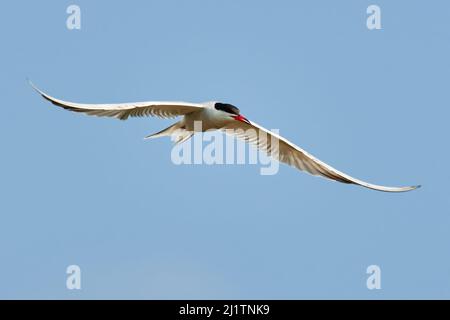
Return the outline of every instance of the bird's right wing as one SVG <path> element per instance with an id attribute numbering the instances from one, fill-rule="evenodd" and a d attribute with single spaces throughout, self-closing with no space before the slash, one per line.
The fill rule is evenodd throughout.
<path id="1" fill-rule="evenodd" d="M 356 184 L 371 189 L 387 192 L 403 192 L 413 190 L 421 186 L 393 187 L 389 187 L 376 185 L 357 179 L 337 170 L 329 165 L 321 161 L 301 148 L 276 133 L 272 132 L 253 122 L 248 123 L 235 121 L 222 128 L 226 133 L 232 135 L 253 145 L 257 148 L 265 152 L 270 156 L 280 161 L 296 168 L 314 175 L 349 184 Z"/>
<path id="2" fill-rule="evenodd" d="M 163 102 L 159 101 L 116 104 L 84 104 L 65 101 L 55 98 L 45 93 L 36 87 L 30 82 L 31 86 L 45 99 L 55 105 L 71 111 L 84 113 L 88 115 L 110 117 L 117 118 L 121 120 L 125 120 L 129 117 L 138 117 L 153 116 L 161 118 L 172 118 L 188 114 L 202 109 L 204 105 L 184 102 Z"/>

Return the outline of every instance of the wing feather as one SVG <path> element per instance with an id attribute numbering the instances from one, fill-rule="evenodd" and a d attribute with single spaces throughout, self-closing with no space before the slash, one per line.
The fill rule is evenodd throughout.
<path id="1" fill-rule="evenodd" d="M 222 128 L 225 132 L 245 141 L 279 161 L 316 176 L 321 176 L 325 178 L 348 184 L 356 184 L 371 189 L 387 192 L 403 192 L 413 190 L 421 186 L 393 187 L 389 187 L 372 184 L 352 177 L 344 173 L 339 171 L 318 159 L 301 148 L 279 135 L 268 130 L 253 122 L 249 124 L 242 122 L 235 121 Z"/>
<path id="2" fill-rule="evenodd" d="M 83 113 L 88 115 L 102 117 L 113 117 L 124 121 L 130 117 L 144 117 L 149 116 L 163 118 L 172 118 L 188 114 L 202 109 L 203 108 L 202 104 L 189 103 L 185 102 L 166 102 L 158 101 L 115 104 L 83 104 L 66 101 L 55 98 L 47 94 L 39 89 L 31 83 L 30 83 L 35 90 L 45 99 L 55 105 L 70 111 Z"/>

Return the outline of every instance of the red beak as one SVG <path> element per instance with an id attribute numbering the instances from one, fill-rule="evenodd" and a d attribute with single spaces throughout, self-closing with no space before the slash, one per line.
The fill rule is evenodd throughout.
<path id="1" fill-rule="evenodd" d="M 243 116 L 241 115 L 240 115 L 233 116 L 234 119 L 238 121 L 245 122 L 243 123 L 251 124 L 249 120 Z"/>

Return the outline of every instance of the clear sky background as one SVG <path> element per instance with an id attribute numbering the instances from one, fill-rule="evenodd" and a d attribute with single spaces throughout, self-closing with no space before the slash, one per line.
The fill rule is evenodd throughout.
<path id="1" fill-rule="evenodd" d="M 166 1 L 10 1 L 2 4 L 0 23 L 0 80 L 2 97 L 0 207 L 0 298 L 138 298 L 235 299 L 360 298 L 450 298 L 450 244 L 449 149 L 450 5 L 448 1 Z M 133 119 L 124 122 L 75 114 L 56 108 L 39 97 L 26 82 L 27 77 L 50 94 L 64 99 L 90 103 L 159 100 L 209 101 L 220 100 L 238 105 L 244 115 L 266 127 L 280 129 L 280 133 L 334 167 L 362 179 L 383 185 L 424 185 L 420 190 L 402 194 L 388 194 L 316 178 L 282 165 L 277 176 L 261 176 L 257 165 L 176 166 L 170 161 L 171 139 L 144 141 L 142 137 L 170 125 L 173 120 Z M 382 30 L 369 31 L 366 26 L 366 9 L 372 3 L 382 7 Z M 74 263 L 82 269 L 82 290 L 66 290 L 66 268 Z M 66 8 L 72 3 L 81 6 L 81 30 L 66 29 Z M 366 268 L 373 263 L 381 267 L 381 290 L 366 289 Z"/>

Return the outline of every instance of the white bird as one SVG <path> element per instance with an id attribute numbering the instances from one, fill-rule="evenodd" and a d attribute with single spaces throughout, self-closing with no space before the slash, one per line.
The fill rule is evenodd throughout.
<path id="1" fill-rule="evenodd" d="M 316 176 L 320 176 L 332 180 L 348 184 L 354 184 L 371 189 L 387 192 L 403 192 L 413 190 L 421 186 L 393 187 L 376 185 L 352 177 L 340 171 L 321 161 L 301 148 L 284 138 L 249 120 L 240 114 L 240 110 L 233 105 L 219 102 L 196 103 L 178 102 L 164 102 L 160 101 L 114 104 L 84 104 L 65 101 L 55 98 L 45 93 L 36 87 L 30 82 L 31 86 L 44 98 L 55 105 L 71 111 L 84 113 L 88 115 L 110 117 L 126 120 L 130 117 L 136 117 L 153 116 L 161 118 L 171 118 L 183 116 L 182 120 L 159 132 L 148 136 L 145 138 L 153 138 L 177 134 L 179 138 L 177 143 L 187 140 L 195 133 L 194 122 L 200 120 L 202 124 L 201 131 L 214 130 L 221 130 L 238 138 L 246 141 L 279 161 Z"/>

